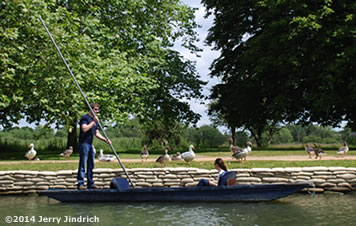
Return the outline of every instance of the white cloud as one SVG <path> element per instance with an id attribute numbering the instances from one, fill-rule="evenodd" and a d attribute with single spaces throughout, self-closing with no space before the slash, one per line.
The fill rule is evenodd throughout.
<path id="1" fill-rule="evenodd" d="M 211 78 L 209 68 L 213 61 L 215 59 L 219 56 L 219 52 L 215 51 L 210 47 L 205 44 L 205 40 L 208 34 L 208 29 L 212 26 L 213 22 L 213 17 L 204 18 L 205 12 L 205 8 L 201 5 L 200 0 L 185 0 L 184 3 L 190 6 L 198 9 L 195 13 L 196 21 L 201 27 L 197 29 L 200 41 L 196 45 L 203 50 L 200 54 L 201 58 L 196 56 L 185 49 L 180 47 L 178 42 L 175 46 L 175 49 L 181 53 L 184 57 L 192 61 L 196 62 L 196 67 L 197 71 L 201 77 L 201 80 L 209 82 L 203 88 L 203 94 L 209 97 L 211 87 L 218 83 L 218 78 Z M 197 126 L 207 125 L 212 124 L 207 114 L 208 107 L 207 104 L 209 103 L 201 104 L 201 100 L 190 100 L 189 103 L 192 110 L 202 116 L 200 120 L 197 124 Z"/>

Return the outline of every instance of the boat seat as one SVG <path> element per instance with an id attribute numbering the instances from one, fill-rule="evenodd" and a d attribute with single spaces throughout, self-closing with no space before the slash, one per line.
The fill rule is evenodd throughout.
<path id="1" fill-rule="evenodd" d="M 219 186 L 224 186 L 235 185 L 236 183 L 236 172 L 231 171 L 227 171 L 219 178 L 218 185 Z"/>
<path id="2" fill-rule="evenodd" d="M 110 184 L 110 188 L 112 189 L 116 189 L 122 191 L 130 190 L 129 181 L 128 183 L 127 179 L 123 178 L 113 178 L 111 183 Z"/>

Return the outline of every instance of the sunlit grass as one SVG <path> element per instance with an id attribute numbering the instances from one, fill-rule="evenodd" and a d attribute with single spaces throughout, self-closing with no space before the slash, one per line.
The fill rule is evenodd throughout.
<path id="1" fill-rule="evenodd" d="M 303 150 L 278 151 L 275 150 L 255 150 L 251 152 L 250 151 L 249 156 L 291 156 L 295 155 L 298 156 L 303 155 L 307 156 L 306 152 Z M 18 152 L 10 153 L 0 152 L 0 161 L 13 161 L 15 160 L 22 161 L 26 160 L 23 153 Z M 197 156 L 215 157 L 230 158 L 232 153 L 228 150 L 227 151 L 213 152 L 206 152 L 196 153 Z M 42 160 L 64 160 L 66 158 L 60 157 L 58 153 L 50 152 L 42 153 L 38 152 L 37 156 Z M 120 158 L 125 159 L 140 159 L 140 153 L 139 151 L 136 153 L 117 152 Z M 74 153 L 70 156 L 70 160 L 79 160 L 79 153 Z M 324 152 L 329 156 L 337 156 L 336 151 L 328 151 L 330 150 Z M 150 154 L 149 158 L 154 159 L 158 158 L 162 154 Z M 347 153 L 347 155 L 356 155 L 356 151 L 352 150 Z M 114 154 L 111 152 L 106 152 L 103 154 Z M 170 155 L 172 155 L 175 153 L 171 152 Z"/>
<path id="2" fill-rule="evenodd" d="M 215 150 L 207 150 L 207 152 L 200 152 L 196 153 L 198 157 L 220 157 L 225 159 L 228 168 L 263 168 L 286 167 L 298 167 L 321 166 L 332 167 L 330 166 L 349 167 L 356 167 L 356 161 L 352 160 L 346 160 L 342 159 L 338 160 L 311 160 L 307 159 L 307 155 L 304 149 L 283 151 L 281 150 L 253 150 L 248 156 L 267 156 L 298 156 L 302 155 L 306 157 L 306 161 L 252 161 L 250 160 L 244 163 L 241 163 L 236 160 L 232 160 L 231 153 L 228 148 L 224 149 L 220 148 Z M 56 152 L 49 152 L 41 153 L 39 150 L 38 156 L 41 160 L 56 161 L 52 163 L 38 162 L 32 162 L 25 160 L 24 153 L 20 152 L 0 152 L 0 171 L 15 170 L 30 170 L 47 171 L 70 170 L 77 170 L 79 158 L 79 153 L 73 153 L 69 159 L 71 162 L 61 161 L 59 160 L 66 160 Z M 155 162 L 129 162 L 124 160 L 129 159 L 140 159 L 140 151 L 134 152 L 118 152 L 120 158 L 126 168 L 161 168 L 160 164 Z M 191 167 L 205 169 L 214 169 L 213 161 L 194 161 L 189 165 L 182 161 L 180 162 L 174 162 L 170 161 L 166 167 Z M 116 161 L 114 162 L 97 162 L 94 168 L 121 168 L 120 164 Z M 336 150 L 327 150 L 326 152 L 328 156 L 337 156 Z M 150 154 L 149 158 L 154 160 L 158 158 L 161 154 Z M 352 150 L 346 155 L 356 155 L 356 151 Z M 1 164 L 1 161 L 5 163 L 8 161 L 14 161 L 14 164 Z M 106 151 L 105 154 L 109 154 L 111 153 Z M 175 153 L 171 152 L 170 155 Z"/>
<path id="3" fill-rule="evenodd" d="M 283 167 L 281 168 L 290 167 L 312 167 L 316 166 L 333 167 L 356 167 L 356 160 L 329 160 L 295 161 L 249 161 L 242 163 L 238 162 L 235 160 L 225 160 L 228 169 L 241 168 L 270 168 Z M 21 161 L 15 164 L 0 164 L 0 171 L 17 170 L 24 170 L 47 171 L 70 170 L 76 170 L 78 166 L 78 162 L 66 162 L 40 163 L 32 163 L 24 161 Z M 189 165 L 182 161 L 178 162 L 174 162 L 170 161 L 165 167 L 188 167 L 204 169 L 214 169 L 213 161 L 201 161 L 203 162 L 194 161 Z M 161 168 L 161 164 L 154 162 L 126 162 L 122 159 L 123 164 L 127 169 L 136 168 Z M 95 163 L 95 168 L 109 168 L 116 169 L 121 168 L 120 164 L 116 161 L 114 162 L 99 162 Z"/>

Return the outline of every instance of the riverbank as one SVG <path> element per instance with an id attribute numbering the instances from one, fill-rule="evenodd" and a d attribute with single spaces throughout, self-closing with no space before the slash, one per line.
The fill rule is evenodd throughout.
<path id="1" fill-rule="evenodd" d="M 304 182 L 308 181 L 315 185 L 307 190 L 319 192 L 330 191 L 346 192 L 356 190 L 356 168 L 334 167 L 296 167 L 294 168 L 264 168 L 242 169 L 230 169 L 238 174 L 236 179 L 238 184 L 284 183 Z M 76 189 L 76 182 L 77 170 L 47 171 L 31 171 L 17 170 L 15 171 L 0 171 L 0 194 L 21 194 L 34 193 L 39 190 L 54 189 Z M 216 181 L 218 175 L 216 170 L 210 170 L 194 168 L 177 167 L 179 168 L 138 168 L 126 169 L 135 187 L 169 187 L 194 186 L 203 178 Z M 94 177 L 96 185 L 100 188 L 109 188 L 112 178 L 117 177 L 126 177 L 122 169 L 116 169 L 102 168 L 100 169 L 94 169 Z"/>

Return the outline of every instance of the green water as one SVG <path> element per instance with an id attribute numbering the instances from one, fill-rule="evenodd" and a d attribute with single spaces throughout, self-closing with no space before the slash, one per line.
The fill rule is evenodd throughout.
<path id="1" fill-rule="evenodd" d="M 43 197 L 33 196 L 0 196 L 0 225 L 106 225 L 202 225 L 206 226 L 211 225 L 271 225 L 275 226 L 279 225 L 283 226 L 300 225 L 335 225 L 339 226 L 350 225 L 356 225 L 356 192 L 352 192 L 344 195 L 340 193 L 318 194 L 315 197 L 310 194 L 297 194 L 272 202 L 250 203 L 136 203 L 117 204 L 119 203 L 83 203 L 75 204 L 62 203 Z M 86 223 L 76 223 L 72 221 L 86 221 Z M 10 219 L 13 223 L 5 223 Z"/>

